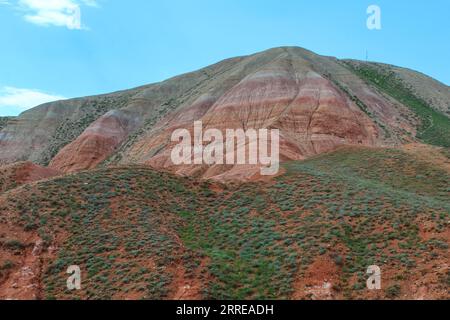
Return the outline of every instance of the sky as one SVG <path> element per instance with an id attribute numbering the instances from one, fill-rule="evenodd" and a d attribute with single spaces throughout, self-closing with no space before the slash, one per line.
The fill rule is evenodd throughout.
<path id="1" fill-rule="evenodd" d="M 299 46 L 324 55 L 365 60 L 367 51 L 369 60 L 407 67 L 427 74 L 446 84 L 450 85 L 450 1 L 446 0 L 351 0 L 160 0 L 0 0 L 0 116 L 15 115 L 39 104 L 50 101 L 117 91 L 164 80 L 173 76 L 198 69 L 227 58 L 254 53 L 278 46 Z M 381 29 L 370 30 L 367 26 L 368 15 L 367 8 L 376 4 L 380 9 Z"/>

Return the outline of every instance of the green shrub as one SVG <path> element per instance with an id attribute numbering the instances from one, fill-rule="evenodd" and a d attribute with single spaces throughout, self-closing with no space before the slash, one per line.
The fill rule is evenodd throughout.
<path id="1" fill-rule="evenodd" d="M 400 296 L 401 292 L 401 287 L 397 284 L 395 284 L 386 289 L 386 296 L 389 298 L 395 298 Z"/>

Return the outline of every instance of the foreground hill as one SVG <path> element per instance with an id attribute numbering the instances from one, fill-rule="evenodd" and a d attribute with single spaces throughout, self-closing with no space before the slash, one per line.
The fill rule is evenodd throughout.
<path id="1" fill-rule="evenodd" d="M 192 129 L 194 121 L 201 120 L 207 128 L 229 129 L 274 128 L 281 130 L 281 154 L 284 161 L 303 159 L 334 150 L 341 145 L 395 146 L 418 141 L 445 147 L 450 147 L 450 90 L 447 86 L 417 72 L 392 66 L 321 56 L 301 48 L 283 46 L 252 55 L 225 60 L 209 67 L 155 84 L 105 95 L 56 102 L 37 107 L 8 122 L 0 132 L 0 164 L 29 160 L 65 172 L 74 172 L 106 165 L 143 164 L 171 170 L 177 173 L 209 177 L 220 176 L 225 180 L 227 175 L 250 180 L 257 169 L 242 170 L 223 166 L 201 167 L 173 167 L 169 156 L 172 145 L 169 137 L 175 128 Z"/>
<path id="2" fill-rule="evenodd" d="M 440 157 L 427 158 L 423 151 L 417 154 L 409 147 L 406 152 L 394 149 L 353 147 L 346 148 L 305 161 L 288 162 L 284 166 L 285 173 L 272 181 L 229 185 L 214 184 L 180 177 L 139 166 L 108 168 L 79 173 L 20 187 L 0 195 L 0 298 L 82 299 L 138 299 L 145 298 L 168 299 L 190 298 L 261 299 L 405 298 L 412 299 L 449 299 L 450 272 L 448 268 L 450 239 L 449 224 L 450 217 L 448 155 L 435 148 Z M 66 268 L 71 265 L 80 265 L 82 272 L 82 291 L 72 293 L 66 290 Z M 382 291 L 366 291 L 366 268 L 374 263 L 382 268 Z"/>

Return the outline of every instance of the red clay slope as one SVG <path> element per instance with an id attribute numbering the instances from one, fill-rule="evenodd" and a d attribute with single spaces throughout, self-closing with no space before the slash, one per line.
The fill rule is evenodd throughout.
<path id="1" fill-rule="evenodd" d="M 19 162 L 14 164 L 0 167 L 0 193 L 24 184 L 37 181 L 47 179 L 56 176 L 60 175 L 60 172 L 54 169 L 50 168 L 43 167 L 35 164 L 31 162 Z"/>
<path id="2" fill-rule="evenodd" d="M 115 151 L 116 147 L 122 143 L 127 137 L 130 132 L 135 129 L 138 120 L 134 116 L 130 115 L 123 111 L 113 110 L 104 115 L 90 126 L 74 141 L 62 149 L 50 163 L 50 167 L 63 172 L 68 173 L 93 168 L 103 161 Z"/>

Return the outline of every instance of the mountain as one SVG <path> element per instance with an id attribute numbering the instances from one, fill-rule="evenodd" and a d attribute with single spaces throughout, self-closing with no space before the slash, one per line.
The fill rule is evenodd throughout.
<path id="1" fill-rule="evenodd" d="M 49 103 L 24 112 L 18 117 L 0 118 L 0 299 L 449 299 L 450 273 L 448 265 L 450 238 L 450 87 L 417 72 L 389 65 L 321 56 L 301 48 L 282 47 L 248 56 L 229 59 L 203 69 L 154 84 L 109 94 Z M 172 132 L 183 127 L 192 132 L 195 121 L 201 121 L 205 129 L 278 129 L 280 133 L 281 170 L 277 176 L 261 177 L 256 165 L 172 165 L 170 158 Z M 81 272 L 81 290 L 67 291 L 68 266 L 79 265 Z M 382 286 L 380 290 L 367 290 L 367 267 L 380 266 Z"/>
<path id="2" fill-rule="evenodd" d="M 383 64 L 338 59 L 318 55 L 304 49 L 293 47 L 274 48 L 251 56 L 229 59 L 195 72 L 179 76 L 160 83 L 106 95 L 50 103 L 25 112 L 0 131 L 1 163 L 5 164 L 17 161 L 30 161 L 68 173 L 108 165 L 143 164 L 159 169 L 164 168 L 178 173 L 213 178 L 246 180 L 255 175 L 257 168 L 240 168 L 220 165 L 196 167 L 190 166 L 173 167 L 169 156 L 173 145 L 170 140 L 171 133 L 178 128 L 192 128 L 194 121 L 202 121 L 207 129 L 264 128 L 281 129 L 281 155 L 283 160 L 299 160 L 334 150 L 341 145 L 384 146 L 391 147 L 418 141 L 446 147 L 450 147 L 450 91 L 448 87 L 417 72 Z"/>

